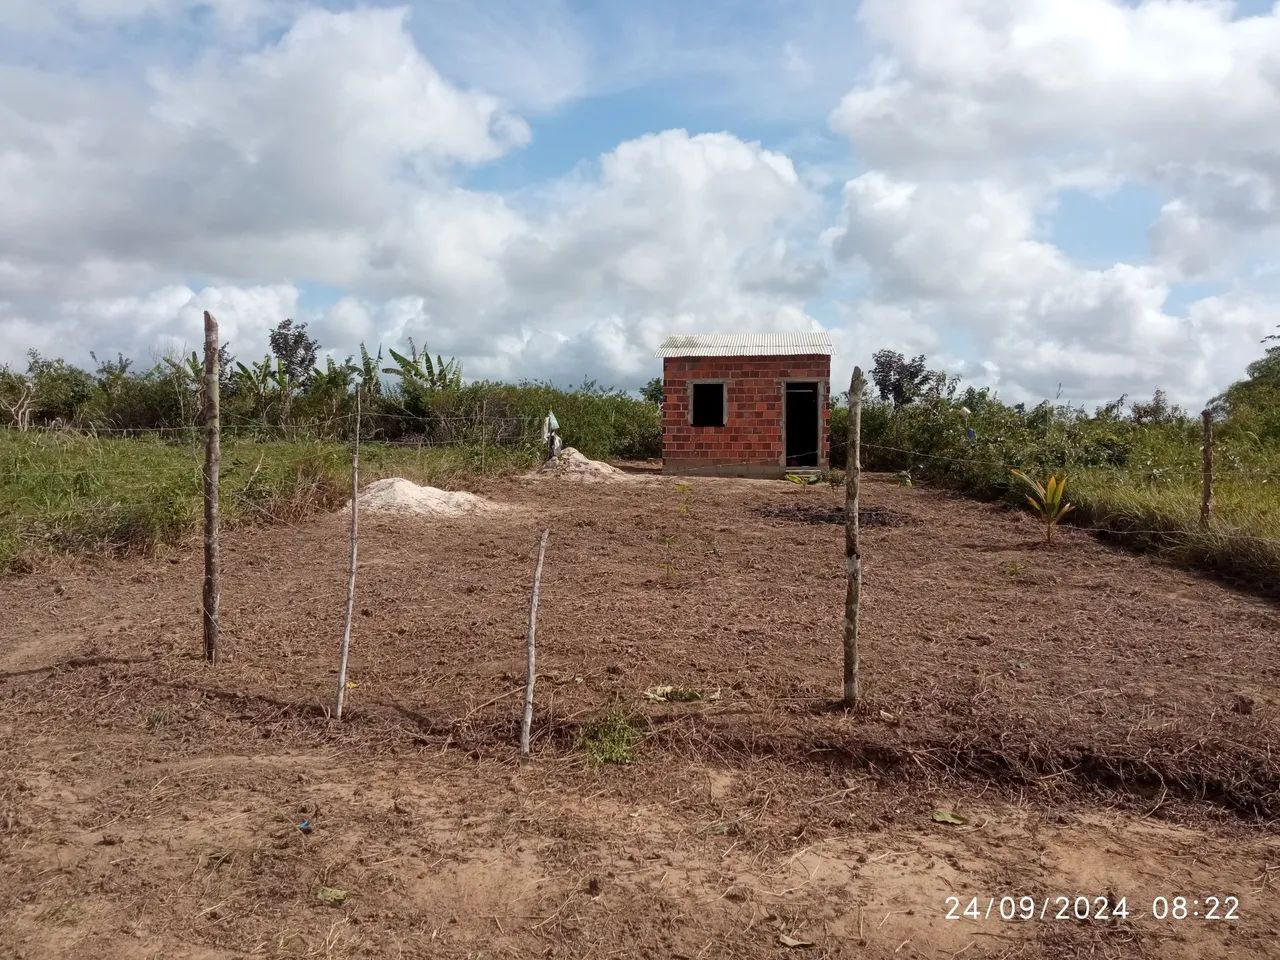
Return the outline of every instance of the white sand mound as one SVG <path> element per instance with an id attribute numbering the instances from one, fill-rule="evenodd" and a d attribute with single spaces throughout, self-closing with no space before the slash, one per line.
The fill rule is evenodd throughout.
<path id="1" fill-rule="evenodd" d="M 369 483 L 359 494 L 360 510 L 372 513 L 407 514 L 452 517 L 491 512 L 502 509 L 501 505 L 464 491 L 447 491 L 428 486 L 420 486 L 404 478 L 386 478 Z"/>
<path id="2" fill-rule="evenodd" d="M 554 458 L 546 462 L 534 472 L 534 476 L 589 481 L 612 481 L 630 479 L 628 474 L 608 464 L 588 458 L 579 452 L 576 448 L 566 447 Z"/>

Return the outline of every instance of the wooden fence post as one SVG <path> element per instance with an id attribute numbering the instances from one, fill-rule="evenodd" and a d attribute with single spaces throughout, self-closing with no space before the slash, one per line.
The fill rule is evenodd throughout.
<path id="1" fill-rule="evenodd" d="M 1213 507 L 1212 498 L 1212 467 L 1213 443 L 1212 412 L 1208 409 L 1204 409 L 1201 415 L 1203 429 L 1202 452 L 1202 496 L 1200 516 L 1201 527 L 1207 527 L 1210 522 Z"/>
<path id="2" fill-rule="evenodd" d="M 860 697 L 858 640 L 861 581 L 861 566 L 859 536 L 860 432 L 862 395 L 866 382 L 860 367 L 854 367 L 849 396 L 850 407 L 847 450 L 845 522 L 846 540 L 846 570 L 847 578 L 843 646 L 843 702 L 846 707 L 856 707 Z"/>
<path id="3" fill-rule="evenodd" d="M 219 389 L 220 374 L 218 328 L 215 318 L 206 310 L 203 316 L 205 337 L 204 350 L 204 417 L 206 432 L 206 446 L 203 478 L 204 496 L 204 575 L 202 597 L 203 643 L 205 660 L 211 664 L 216 662 L 219 631 L 220 586 L 219 531 L 220 418 Z"/>
<path id="4" fill-rule="evenodd" d="M 535 646 L 537 611 L 543 565 L 550 529 L 544 529 L 541 534 L 532 590 L 527 633 L 527 670 L 520 744 L 521 754 L 525 756 L 529 755 L 534 694 L 536 657 Z"/>
<path id="5" fill-rule="evenodd" d="M 358 468 L 361 421 L 360 416 L 361 385 L 357 385 L 356 393 L 355 433 L 352 458 L 351 481 L 352 488 L 348 575 L 345 612 L 344 632 L 340 647 L 340 656 L 334 716 L 338 721 L 342 719 L 344 707 L 350 644 L 353 616 L 358 544 Z"/>

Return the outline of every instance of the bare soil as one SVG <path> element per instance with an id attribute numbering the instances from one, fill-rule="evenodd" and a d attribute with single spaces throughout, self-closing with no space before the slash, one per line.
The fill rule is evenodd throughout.
<path id="1" fill-rule="evenodd" d="M 864 506 L 881 521 L 864 526 L 863 710 L 838 709 L 844 576 L 842 528 L 829 522 L 843 491 L 781 483 L 635 475 L 626 484 L 581 484 L 511 477 L 473 492 L 522 509 L 460 518 L 369 516 L 363 522 L 347 721 L 329 720 L 343 607 L 347 518 L 341 514 L 224 537 L 223 657 L 211 668 L 199 659 L 199 552 L 74 564 L 0 582 L 0 955 L 19 957 L 1175 957 L 1280 957 L 1278 702 L 1280 606 L 1065 529 L 1050 548 L 1023 515 L 874 476 L 863 481 Z M 1048 897 L 1125 898 L 1128 918 L 1072 920 L 947 919 L 948 898 Z M 523 765 L 515 752 L 529 587 L 538 529 L 552 528 L 542 588 L 534 757 Z M 591 717 L 624 709 L 642 734 L 631 764 L 592 766 L 578 740 Z M 1153 919 L 1152 900 L 1174 898 L 1239 897 L 1238 921 Z M 699 702 L 653 703 L 643 693 L 662 684 L 705 694 Z"/>

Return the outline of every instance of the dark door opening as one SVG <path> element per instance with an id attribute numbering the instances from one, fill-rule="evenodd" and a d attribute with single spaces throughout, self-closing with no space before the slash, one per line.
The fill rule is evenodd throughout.
<path id="1" fill-rule="evenodd" d="M 797 467 L 817 467 L 819 463 L 818 449 L 819 429 L 819 408 L 818 399 L 819 391 L 817 383 L 787 383 L 785 395 L 785 445 L 786 465 Z"/>

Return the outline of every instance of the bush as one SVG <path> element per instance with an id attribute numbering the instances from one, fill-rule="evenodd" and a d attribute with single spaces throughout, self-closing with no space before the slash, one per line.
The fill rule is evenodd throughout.
<path id="1" fill-rule="evenodd" d="M 453 361 L 444 361 L 451 375 L 429 381 L 381 376 L 378 357 L 362 357 L 363 366 L 330 361 L 307 378 L 278 377 L 270 358 L 253 366 L 263 374 L 258 380 L 243 372 L 222 382 L 222 419 L 224 435 L 348 440 L 354 435 L 355 385 L 367 377 L 361 420 L 361 435 L 369 439 L 420 441 L 424 445 L 500 446 L 530 453 L 539 443 L 539 426 L 549 410 L 556 413 L 565 443 L 596 459 L 660 457 L 661 453 L 660 404 L 588 382 L 571 391 L 538 381 L 513 384 L 484 381 L 463 384 Z M 100 363 L 95 374 L 32 353 L 25 373 L 0 365 L 0 416 L 19 426 L 69 425 L 89 430 L 134 431 L 195 427 L 199 422 L 203 381 L 197 356 L 170 359 L 148 371 L 132 372 L 126 357 Z"/>
<path id="2" fill-rule="evenodd" d="M 589 457 L 631 459 L 661 456 L 661 423 L 659 406 L 588 382 L 572 392 L 542 383 L 503 384 L 483 381 L 427 394 L 405 394 L 395 390 L 379 400 L 371 420 L 378 435 L 394 439 L 416 435 L 435 443 L 478 442 L 527 446 L 537 443 L 539 425 L 549 410 L 555 413 L 566 445 L 576 447 Z"/>

